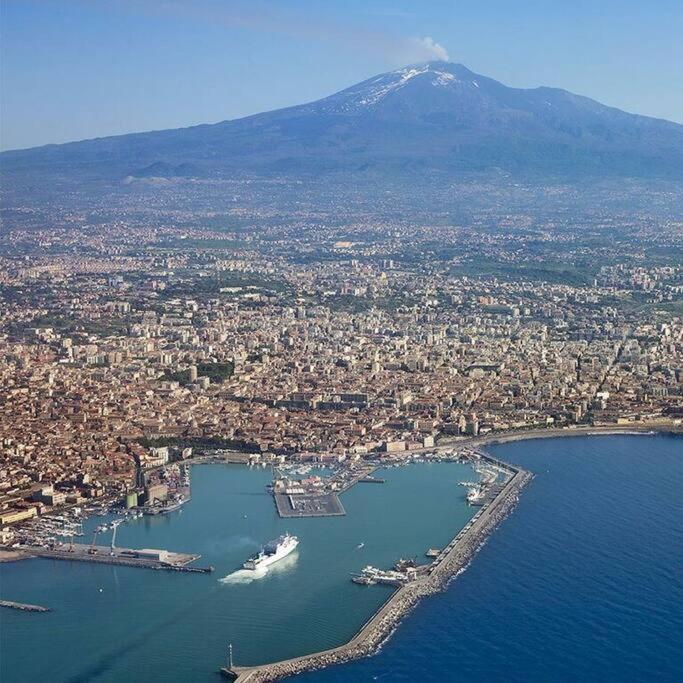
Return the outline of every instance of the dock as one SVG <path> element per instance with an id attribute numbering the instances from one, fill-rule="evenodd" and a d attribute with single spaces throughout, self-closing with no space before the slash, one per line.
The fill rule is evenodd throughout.
<path id="1" fill-rule="evenodd" d="M 344 516 L 346 512 L 338 496 L 335 492 L 319 494 L 297 494 L 275 493 L 273 495 L 279 517 L 286 518 L 316 517 L 327 516 Z"/>
<path id="2" fill-rule="evenodd" d="M 278 514 L 281 518 L 325 517 L 330 516 L 344 516 L 346 512 L 339 497 L 340 494 L 348 490 L 359 482 L 380 483 L 385 483 L 384 479 L 376 478 L 371 475 L 376 469 L 374 465 L 369 466 L 365 465 L 354 472 L 352 477 L 348 479 L 338 475 L 331 477 L 328 483 L 328 487 L 334 487 L 336 490 L 314 491 L 307 491 L 303 493 L 289 493 L 277 491 L 272 493 Z"/>
<path id="3" fill-rule="evenodd" d="M 165 550 L 158 550 L 148 549 L 140 550 L 116 547 L 112 550 L 110 546 L 93 546 L 82 544 L 74 544 L 73 546 L 67 545 L 51 548 L 36 546 L 21 546 L 20 551 L 28 552 L 31 556 L 57 560 L 88 562 L 112 565 L 197 573 L 207 573 L 213 571 L 213 567 L 203 567 L 187 566 L 202 556 L 196 554 L 178 553 Z"/>
<path id="4" fill-rule="evenodd" d="M 51 611 L 50 608 L 45 607 L 31 604 L 27 604 L 13 601 L 5 600 L 0 600 L 0 607 L 23 611 L 31 612 L 35 612 L 42 613 Z"/>

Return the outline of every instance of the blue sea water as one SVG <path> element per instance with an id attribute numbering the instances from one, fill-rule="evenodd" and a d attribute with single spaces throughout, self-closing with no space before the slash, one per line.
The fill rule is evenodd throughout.
<path id="1" fill-rule="evenodd" d="M 444 593 L 423 601 L 376 657 L 298 677 L 302 683 L 328 683 L 366 681 L 683 681 L 683 439 L 671 436 L 603 436 L 518 442 L 491 447 L 492 454 L 537 473 L 513 514 L 499 526 L 467 570 Z"/>
<path id="2" fill-rule="evenodd" d="M 224 663 L 227 643 L 233 641 L 238 663 L 256 663 L 336 645 L 346 640 L 388 595 L 386 588 L 353 586 L 347 578 L 367 562 L 386 567 L 400 555 L 420 555 L 427 547 L 442 545 L 472 514 L 456 481 L 471 477 L 465 465 L 416 465 L 386 471 L 386 485 L 358 485 L 344 495 L 346 518 L 280 521 L 264 488 L 269 473 L 236 466 L 193 467 L 193 498 L 181 513 L 129 523 L 119 527 L 119 545 L 197 551 L 218 569 L 213 575 L 186 575 L 120 567 L 36 560 L 0 565 L 0 596 L 50 606 L 55 610 L 45 616 L 0 610 L 0 682 L 38 680 L 80 682 L 141 681 L 218 681 L 217 668 Z M 683 669 L 683 439 L 665 436 L 606 436 L 527 441 L 491 447 L 496 456 L 522 465 L 537 474 L 512 515 L 495 531 L 470 566 L 445 592 L 422 602 L 376 657 L 300 676 L 301 682 L 374 681 L 682 681 Z M 303 540 L 297 555 L 260 581 L 221 583 L 261 542 L 289 529 Z"/>
<path id="3" fill-rule="evenodd" d="M 303 654 L 345 643 L 387 598 L 392 590 L 382 586 L 366 587 L 353 584 L 349 578 L 368 564 L 389 568 L 399 557 L 423 556 L 428 547 L 442 547 L 473 515 L 458 481 L 473 478 L 470 466 L 454 463 L 432 463 L 385 470 L 386 484 L 358 484 L 341 496 L 348 515 L 342 517 L 280 520 L 270 497 L 265 490 L 271 472 L 237 465 L 202 465 L 192 468 L 192 498 L 180 512 L 128 522 L 118 528 L 117 543 L 120 547 L 159 548 L 202 553 L 200 564 L 216 566 L 213 574 L 188 574 L 97 564 L 34 559 L 0 565 L 0 597 L 47 606 L 53 611 L 41 615 L 0 609 L 0 682 L 15 683 L 38 680 L 75 683 L 162 680 L 166 682 L 219 681 L 218 668 L 226 663 L 228 643 L 232 643 L 237 664 L 256 664 Z M 289 530 L 301 539 L 297 550 L 259 576 L 237 569 L 261 544 Z M 97 517 L 89 520 L 83 541 L 89 542 L 94 528 L 105 520 Z M 108 544 L 111 531 L 97 542 Z"/>

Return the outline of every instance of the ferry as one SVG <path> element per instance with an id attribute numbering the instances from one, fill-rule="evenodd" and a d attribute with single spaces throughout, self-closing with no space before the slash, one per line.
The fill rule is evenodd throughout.
<path id="1" fill-rule="evenodd" d="M 295 550 L 299 543 L 298 538 L 287 533 L 268 543 L 260 550 L 258 554 L 250 558 L 243 564 L 243 568 L 249 570 L 254 570 L 266 567 L 282 559 Z"/>

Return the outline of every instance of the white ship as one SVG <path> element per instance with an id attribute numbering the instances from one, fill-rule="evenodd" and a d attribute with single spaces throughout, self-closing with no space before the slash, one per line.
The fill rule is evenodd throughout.
<path id="1" fill-rule="evenodd" d="M 258 554 L 250 558 L 243 564 L 243 568 L 249 570 L 254 570 L 266 567 L 282 559 L 295 550 L 299 542 L 297 537 L 289 534 L 285 534 L 274 540 L 268 543 L 260 550 Z"/>
<path id="2" fill-rule="evenodd" d="M 469 505 L 482 505 L 486 497 L 486 488 L 481 484 L 469 488 L 467 495 L 467 501 Z"/>

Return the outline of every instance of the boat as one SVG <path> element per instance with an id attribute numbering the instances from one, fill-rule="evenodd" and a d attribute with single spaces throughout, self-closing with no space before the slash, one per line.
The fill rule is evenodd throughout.
<path id="1" fill-rule="evenodd" d="M 365 545 L 364 542 L 362 542 L 357 545 L 358 550 L 359 549 L 362 549 L 364 546 Z"/>
<path id="2" fill-rule="evenodd" d="M 355 583 L 359 585 L 374 585 L 376 582 L 372 577 L 363 575 L 359 575 L 357 576 L 353 576 L 351 580 Z"/>
<path id="3" fill-rule="evenodd" d="M 243 564 L 243 568 L 249 570 L 254 570 L 266 567 L 282 559 L 295 550 L 299 543 L 298 538 L 287 533 L 268 543 L 254 556 L 250 558 Z"/>
<path id="4" fill-rule="evenodd" d="M 473 487 L 468 490 L 467 497 L 467 501 L 469 505 L 482 505 L 486 496 L 486 490 L 483 485 L 479 485 Z"/>
<path id="5" fill-rule="evenodd" d="M 166 514 L 180 509 L 189 499 L 181 496 L 175 500 L 171 500 L 164 504 L 151 506 L 144 509 L 144 513 L 148 515 L 153 515 Z"/>
<path id="6" fill-rule="evenodd" d="M 364 567 L 360 574 L 352 576 L 352 581 L 357 584 L 364 585 L 371 585 L 380 584 L 398 587 L 402 586 L 415 579 L 415 572 L 413 568 L 409 568 L 402 572 L 393 570 L 384 571 L 369 565 Z"/>

